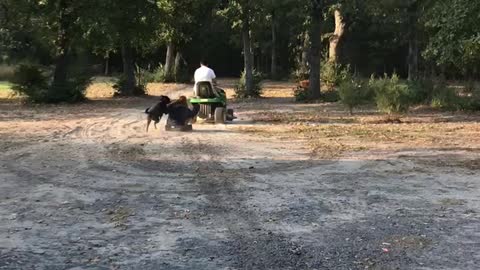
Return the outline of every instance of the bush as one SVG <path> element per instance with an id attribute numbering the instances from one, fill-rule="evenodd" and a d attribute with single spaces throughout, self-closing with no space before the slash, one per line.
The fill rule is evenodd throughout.
<path id="1" fill-rule="evenodd" d="M 480 87 L 475 85 L 472 81 L 471 83 L 468 83 L 465 89 L 465 96 L 461 97 L 460 108 L 460 109 L 464 110 L 475 111 L 479 111 L 480 109 Z"/>
<path id="2" fill-rule="evenodd" d="M 370 89 L 363 82 L 355 78 L 351 78 L 353 79 L 343 81 L 340 85 L 338 89 L 340 100 L 349 110 L 350 114 L 353 114 L 353 109 L 358 106 L 362 104 L 368 103 L 372 99 L 372 95 Z"/>
<path id="3" fill-rule="evenodd" d="M 39 66 L 22 64 L 15 71 L 13 75 L 12 81 L 15 85 L 11 88 L 18 94 L 27 96 L 30 101 L 35 102 L 41 102 L 45 101 L 48 97 L 48 79 L 43 73 Z"/>
<path id="4" fill-rule="evenodd" d="M 85 91 L 91 83 L 91 77 L 86 75 L 74 75 L 74 77 L 70 77 L 65 83 L 61 84 L 51 85 L 48 92 L 48 97 L 44 102 L 51 103 L 58 103 L 63 102 L 74 103 L 86 100 L 85 99 Z"/>
<path id="5" fill-rule="evenodd" d="M 127 78 L 122 74 L 119 78 L 116 84 L 112 85 L 115 90 L 115 96 L 120 96 L 129 91 L 126 91 L 127 87 L 129 87 L 128 85 Z M 138 96 L 145 95 L 146 91 L 146 85 L 144 84 L 136 84 L 134 87 L 132 94 L 135 96 Z"/>
<path id="6" fill-rule="evenodd" d="M 291 79 L 297 82 L 310 79 L 309 78 L 309 70 L 304 67 L 302 68 L 298 68 L 292 72 L 291 77 Z"/>
<path id="7" fill-rule="evenodd" d="M 329 62 L 327 58 L 326 60 L 322 61 L 321 68 L 321 81 L 329 90 L 333 89 L 338 86 L 344 81 L 349 80 L 351 76 L 350 68 L 348 65 L 346 66 L 336 63 Z"/>
<path id="8" fill-rule="evenodd" d="M 0 81 L 11 81 L 14 79 L 15 67 L 13 66 L 8 65 L 0 64 Z"/>
<path id="9" fill-rule="evenodd" d="M 410 106 L 412 103 L 412 93 L 410 87 L 406 84 L 402 84 L 400 83 L 398 75 L 394 74 L 389 78 L 386 74 L 383 78 L 376 79 L 372 76 L 368 84 L 370 89 L 372 89 L 375 93 L 375 99 L 378 109 L 389 114 L 404 113 L 408 111 Z"/>
<path id="10" fill-rule="evenodd" d="M 153 82 L 162 83 L 168 82 L 171 78 L 167 78 L 167 75 L 166 75 L 164 66 L 161 63 L 153 72 L 152 74 Z"/>
<path id="11" fill-rule="evenodd" d="M 245 71 L 242 72 L 241 77 L 237 84 L 236 84 L 234 88 L 236 98 L 260 97 L 261 96 L 262 90 L 261 83 L 263 79 L 263 74 L 254 70 L 253 71 L 253 89 L 252 93 L 248 93 L 246 90 L 246 75 Z"/>
<path id="12" fill-rule="evenodd" d="M 441 83 L 435 86 L 430 104 L 431 104 L 431 107 L 438 109 L 452 110 L 456 110 L 462 107 L 461 103 L 462 101 L 460 97 L 456 93 L 455 89 L 448 87 L 443 83 Z"/>
<path id="13" fill-rule="evenodd" d="M 14 74 L 13 81 L 14 85 L 12 88 L 16 93 L 27 96 L 28 100 L 35 103 L 54 103 L 67 102 L 72 103 L 82 101 L 85 99 L 84 92 L 85 90 L 91 82 L 90 76 L 80 75 L 70 75 L 67 81 L 61 84 L 55 84 L 49 85 L 49 78 L 45 75 L 40 66 L 23 64 L 18 67 Z"/>
<path id="14" fill-rule="evenodd" d="M 408 85 L 411 90 L 412 94 L 412 103 L 415 104 L 428 104 L 432 100 L 434 92 L 436 85 L 433 80 L 429 79 L 422 79 L 424 80 L 419 80 L 411 82 L 408 82 Z"/>
<path id="15" fill-rule="evenodd" d="M 303 102 L 308 100 L 309 98 L 309 88 L 306 88 L 301 86 L 297 86 L 297 87 L 294 91 L 294 96 L 296 101 L 299 102 Z"/>

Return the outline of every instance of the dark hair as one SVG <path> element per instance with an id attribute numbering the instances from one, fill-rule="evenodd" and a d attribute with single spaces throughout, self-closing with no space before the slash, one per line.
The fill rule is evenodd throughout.
<path id="1" fill-rule="evenodd" d="M 208 63 L 206 59 L 201 59 L 200 64 L 206 66 L 208 66 Z"/>

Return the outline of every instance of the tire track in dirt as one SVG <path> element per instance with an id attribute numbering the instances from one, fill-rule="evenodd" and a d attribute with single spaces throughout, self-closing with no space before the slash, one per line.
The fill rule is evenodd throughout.
<path id="1" fill-rule="evenodd" d="M 183 140 L 180 149 L 190 156 L 196 169 L 195 178 L 195 183 L 206 197 L 208 202 L 203 209 L 208 216 L 213 216 L 215 227 L 220 228 L 226 228 L 226 239 L 213 243 L 207 239 L 182 239 L 178 245 L 180 250 L 185 249 L 190 251 L 189 255 L 193 255 L 197 258 L 208 257 L 223 261 L 220 265 L 226 264 L 239 269 L 250 269 L 254 268 L 275 269 L 293 267 L 305 267 L 302 260 L 301 246 L 285 235 L 278 232 L 265 231 L 259 213 L 246 204 L 249 194 L 245 182 L 254 181 L 254 177 L 249 174 L 248 169 L 242 170 L 226 170 L 221 161 L 228 153 L 217 144 L 207 142 L 208 138 L 194 140 L 190 139 Z M 194 221 L 197 225 L 202 227 L 212 223 L 211 218 L 207 218 Z M 188 247 L 192 245 L 206 245 L 208 249 L 198 249 L 192 250 Z"/>

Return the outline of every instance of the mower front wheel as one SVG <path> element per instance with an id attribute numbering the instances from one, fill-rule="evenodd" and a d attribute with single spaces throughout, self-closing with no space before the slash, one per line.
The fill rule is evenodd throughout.
<path id="1" fill-rule="evenodd" d="M 214 120 L 216 125 L 217 124 L 225 124 L 226 120 L 226 109 L 223 107 L 219 107 L 215 109 Z"/>

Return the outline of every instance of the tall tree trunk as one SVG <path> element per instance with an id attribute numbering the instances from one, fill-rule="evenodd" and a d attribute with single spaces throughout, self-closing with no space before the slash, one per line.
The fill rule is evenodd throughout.
<path id="1" fill-rule="evenodd" d="M 173 43 L 174 42 L 169 42 L 167 46 L 167 49 L 165 63 L 165 72 L 166 80 L 169 81 L 173 80 L 174 76 L 174 71 L 175 51 L 175 47 Z"/>
<path id="2" fill-rule="evenodd" d="M 175 78 L 175 82 L 180 82 L 181 78 L 183 74 L 180 73 L 182 73 L 183 57 L 181 52 L 179 51 L 177 51 L 175 59 L 174 72 Z"/>
<path id="3" fill-rule="evenodd" d="M 300 67 L 299 67 L 302 72 L 307 72 L 308 70 L 308 64 L 310 41 L 309 33 L 307 32 L 305 32 L 303 36 L 304 36 L 302 42 L 303 42 L 302 47 L 300 62 Z"/>
<path id="4" fill-rule="evenodd" d="M 321 33 L 322 11 L 323 0 L 311 0 L 312 4 L 311 17 L 310 36 L 311 40 L 309 54 L 310 75 L 309 76 L 309 93 L 311 99 L 316 99 L 320 98 L 321 94 L 320 73 L 321 43 Z"/>
<path id="5" fill-rule="evenodd" d="M 108 51 L 105 58 L 105 60 L 104 75 L 107 76 L 109 75 L 110 58 L 110 54 Z"/>
<path id="6" fill-rule="evenodd" d="M 276 18 L 274 10 L 272 13 L 272 30 L 271 28 L 272 34 L 272 39 L 271 58 L 271 69 L 270 71 L 272 80 L 277 78 L 277 64 L 276 45 L 277 41 L 276 24 Z"/>
<path id="7" fill-rule="evenodd" d="M 340 10 L 338 9 L 337 8 L 334 12 L 335 24 L 335 30 L 332 36 L 330 37 L 329 42 L 329 62 L 333 63 L 337 63 L 338 61 L 339 49 L 339 44 L 344 34 L 345 30 L 345 22 Z"/>
<path id="8" fill-rule="evenodd" d="M 55 87 L 65 85 L 66 81 L 67 81 L 68 65 L 68 55 L 69 49 L 66 40 L 60 42 L 63 43 L 59 45 L 60 51 L 61 51 L 58 55 L 56 60 L 54 73 L 52 85 Z"/>
<path id="9" fill-rule="evenodd" d="M 254 82 L 253 81 L 253 56 L 251 48 L 251 43 L 250 26 L 249 19 L 247 18 L 243 20 L 242 27 L 242 33 L 243 39 L 244 55 L 245 77 L 246 91 L 248 95 L 253 95 Z"/>
<path id="10" fill-rule="evenodd" d="M 67 79 L 68 65 L 69 41 L 67 33 L 69 26 L 69 19 L 66 14 L 67 4 L 64 0 L 60 0 L 59 3 L 59 28 L 57 37 L 57 41 L 56 45 L 58 50 L 56 59 L 52 85 L 54 87 L 61 87 L 66 84 Z"/>
<path id="11" fill-rule="evenodd" d="M 416 2 L 410 6 L 408 10 L 409 16 L 409 41 L 408 64 L 408 80 L 412 81 L 418 79 L 418 62 L 419 56 L 418 33 L 417 23 L 418 19 L 418 3 Z"/>
<path id="12" fill-rule="evenodd" d="M 125 40 L 121 45 L 121 49 L 123 65 L 123 74 L 125 78 L 125 83 L 120 90 L 120 94 L 123 95 L 129 96 L 134 94 L 134 90 L 136 85 L 135 72 L 134 62 L 133 55 L 131 47 L 127 43 Z"/>

